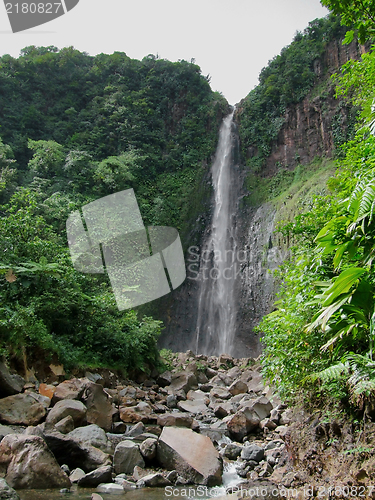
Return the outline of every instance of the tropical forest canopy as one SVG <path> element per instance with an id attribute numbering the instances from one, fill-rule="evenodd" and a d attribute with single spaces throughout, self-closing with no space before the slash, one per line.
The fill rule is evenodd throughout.
<path id="1" fill-rule="evenodd" d="M 133 60 L 122 53 L 92 57 L 73 48 L 31 47 L 23 49 L 18 59 L 7 55 L 0 58 L 0 243 L 3 250 L 0 262 L 0 353 L 9 357 L 38 356 L 55 357 L 68 369 L 80 364 L 129 368 L 144 368 L 146 364 L 155 364 L 157 357 L 156 343 L 162 323 L 131 311 L 118 312 L 108 279 L 97 275 L 81 274 L 73 269 L 68 250 L 65 224 L 69 213 L 96 199 L 127 188 L 134 188 L 145 225 L 165 225 L 177 227 L 183 235 L 201 209 L 198 194 L 211 157 L 215 149 L 221 117 L 227 112 L 228 104 L 221 94 L 212 92 L 208 80 L 194 63 L 183 61 L 173 63 L 150 55 L 141 61 Z"/>

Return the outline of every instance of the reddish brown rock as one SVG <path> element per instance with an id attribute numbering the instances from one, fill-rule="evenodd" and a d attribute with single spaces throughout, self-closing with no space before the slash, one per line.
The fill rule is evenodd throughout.
<path id="1" fill-rule="evenodd" d="M 119 407 L 120 414 L 120 418 L 123 422 L 130 423 L 135 423 L 139 422 L 148 423 L 150 420 L 152 410 L 149 404 L 141 402 L 137 405 L 132 407 Z"/>
<path id="2" fill-rule="evenodd" d="M 45 396 L 52 400 L 54 394 L 56 390 L 56 387 L 50 384 L 41 383 L 39 386 L 39 393 L 43 396 Z"/>

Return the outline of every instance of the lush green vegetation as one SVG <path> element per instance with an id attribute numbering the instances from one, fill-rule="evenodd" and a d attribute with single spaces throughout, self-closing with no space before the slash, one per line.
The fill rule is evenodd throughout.
<path id="1" fill-rule="evenodd" d="M 252 148 L 253 152 L 247 162 L 255 174 L 259 173 L 265 160 L 270 154 L 272 145 L 277 138 L 285 119 L 285 113 L 287 106 L 300 102 L 314 87 L 319 89 L 319 96 L 327 92 L 327 81 L 322 79 L 324 75 L 319 78 L 314 71 L 314 61 L 321 57 L 328 43 L 334 39 L 343 38 L 347 29 L 340 25 L 340 17 L 331 15 L 329 17 L 312 21 L 303 32 L 297 32 L 291 44 L 283 49 L 261 72 L 259 78 L 259 83 L 240 104 L 238 118 L 240 124 L 239 128 L 243 158 L 247 157 L 248 148 Z M 339 137 L 337 143 L 342 143 L 347 138 Z"/>
<path id="2" fill-rule="evenodd" d="M 338 172 L 327 181 L 326 191 L 315 196 L 309 206 L 304 206 L 294 219 L 280 224 L 279 231 L 294 244 L 291 259 L 278 270 L 280 289 L 275 311 L 265 317 L 259 327 L 264 342 L 263 367 L 265 375 L 277 385 L 285 398 L 294 400 L 302 392 L 307 399 L 320 402 L 325 399 L 340 401 L 351 407 L 363 409 L 371 406 L 375 395 L 374 358 L 375 312 L 375 146 L 374 125 L 375 51 L 371 51 L 358 62 L 350 62 L 343 67 L 341 75 L 336 77 L 337 94 L 346 96 L 363 109 L 354 139 L 344 144 L 342 157 L 336 160 Z"/>
<path id="3" fill-rule="evenodd" d="M 353 40 L 355 33 L 362 44 L 369 38 L 374 38 L 375 30 L 375 6 L 373 0 L 321 0 L 322 5 L 327 6 L 333 13 L 342 15 L 342 24 L 354 28 L 347 32 L 344 43 L 349 43 Z"/>
<path id="4" fill-rule="evenodd" d="M 184 233 L 201 210 L 202 181 L 215 148 L 220 121 L 228 106 L 224 98 L 210 89 L 208 78 L 201 75 L 199 67 L 186 61 L 173 63 L 150 55 L 141 61 L 132 60 L 122 53 L 91 57 L 72 48 L 38 47 L 26 47 L 17 59 L 6 55 L 0 58 L 0 209 L 0 244 L 3 249 L 0 265 L 0 355 L 57 358 L 69 369 L 80 364 L 117 367 L 127 370 L 149 366 L 156 363 L 158 356 L 156 343 L 161 327 L 160 322 L 132 311 L 118 312 L 108 279 L 104 276 L 79 274 L 72 266 L 68 252 L 65 225 L 68 215 L 90 201 L 123 189 L 134 188 L 145 224 L 174 226 Z"/>

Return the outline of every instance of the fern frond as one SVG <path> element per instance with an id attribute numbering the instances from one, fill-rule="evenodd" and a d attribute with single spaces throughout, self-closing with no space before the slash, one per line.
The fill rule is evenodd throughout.
<path id="1" fill-rule="evenodd" d="M 326 382 L 334 380 L 338 380 L 342 375 L 349 375 L 349 363 L 344 363 L 340 362 L 340 363 L 331 366 L 319 372 L 314 373 L 309 377 L 313 382 L 317 380 L 321 380 L 322 382 Z"/>

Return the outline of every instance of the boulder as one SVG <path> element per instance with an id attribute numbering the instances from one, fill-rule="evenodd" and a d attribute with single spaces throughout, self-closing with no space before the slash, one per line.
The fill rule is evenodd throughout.
<path id="1" fill-rule="evenodd" d="M 210 368 L 212 367 L 207 367 L 205 373 L 208 378 L 208 379 L 212 379 L 214 377 L 218 374 L 217 370 Z"/>
<path id="2" fill-rule="evenodd" d="M 135 465 L 132 476 L 136 482 L 137 481 L 138 481 L 153 471 L 143 469 L 142 467 L 136 466 Z M 125 476 L 125 474 L 121 474 L 117 477 Z"/>
<path id="3" fill-rule="evenodd" d="M 185 400 L 187 401 L 182 401 L 178 402 L 177 406 L 180 410 L 191 413 L 196 414 L 202 414 L 207 412 L 208 408 L 204 402 L 200 400 Z"/>
<path id="4" fill-rule="evenodd" d="M 71 483 L 68 477 L 58 464 L 54 456 L 43 439 L 37 436 L 19 435 L 12 434 L 4 437 L 0 444 L 0 463 L 4 463 L 8 465 L 5 479 L 10 486 L 19 489 L 69 488 Z"/>
<path id="5" fill-rule="evenodd" d="M 113 416 L 116 411 L 117 410 L 113 407 L 108 394 L 104 391 L 103 386 L 97 383 L 88 382 L 85 387 L 82 399 L 87 409 L 86 419 L 89 424 L 95 424 L 97 425 L 106 431 L 111 431 Z"/>
<path id="6" fill-rule="evenodd" d="M 222 387 L 216 387 L 213 387 L 210 392 L 210 396 L 211 400 L 213 398 L 217 399 L 226 400 L 230 399 L 232 395 L 231 394 L 226 388 Z"/>
<path id="7" fill-rule="evenodd" d="M 54 385 L 50 384 L 41 383 L 39 386 L 39 393 L 43 396 L 45 396 L 52 400 L 53 397 L 56 390 L 56 388 Z"/>
<path id="8" fill-rule="evenodd" d="M 137 391 L 136 392 L 136 387 L 132 386 L 133 385 L 129 385 L 127 386 L 122 388 L 119 392 L 119 398 L 127 398 L 136 399 L 136 395 Z"/>
<path id="9" fill-rule="evenodd" d="M 228 390 L 232 396 L 236 396 L 235 395 L 247 393 L 248 389 L 248 385 L 240 379 L 235 381 L 229 386 Z"/>
<path id="10" fill-rule="evenodd" d="M 249 400 L 244 402 L 239 405 L 255 411 L 261 420 L 268 418 L 273 407 L 272 403 L 265 397 L 263 396 L 256 399 Z"/>
<path id="11" fill-rule="evenodd" d="M 169 470 L 176 470 L 180 475 L 194 483 L 210 486 L 221 484 L 222 472 L 223 468 L 221 459 L 217 451 L 208 437 L 200 435 L 189 429 L 180 427 L 164 427 L 157 448 L 157 458 L 160 465 Z"/>
<path id="12" fill-rule="evenodd" d="M 224 418 L 232 413 L 234 413 L 233 406 L 230 401 L 225 403 L 223 402 L 221 403 L 211 404 L 210 407 L 213 407 L 214 413 L 216 417 L 221 418 L 219 419 Z"/>
<path id="13" fill-rule="evenodd" d="M 210 380 L 210 383 L 212 386 L 225 388 L 226 386 L 231 384 L 233 382 L 229 379 L 229 377 L 227 381 L 223 379 L 225 378 L 222 373 L 220 373 L 218 374 Z"/>
<path id="14" fill-rule="evenodd" d="M 100 493 L 112 494 L 115 495 L 124 494 L 124 490 L 123 486 L 118 484 L 112 483 L 103 483 L 98 486 L 97 489 Z"/>
<path id="15" fill-rule="evenodd" d="M 64 418 L 55 424 L 55 428 L 60 432 L 64 434 L 68 434 L 70 432 L 74 430 L 74 422 L 73 418 L 69 415 L 68 416 Z"/>
<path id="16" fill-rule="evenodd" d="M 147 460 L 153 460 L 156 456 L 156 451 L 157 439 L 153 438 L 148 438 L 140 444 L 140 451 L 143 457 Z"/>
<path id="17" fill-rule="evenodd" d="M 3 478 L 0 478 L 0 500 L 20 500 L 20 498 L 14 489 L 9 486 Z"/>
<path id="18" fill-rule="evenodd" d="M 247 375 L 245 371 L 241 377 L 247 384 L 248 386 L 248 392 L 251 392 L 258 393 L 264 390 L 264 385 L 262 375 L 258 372 L 250 370 L 247 373 Z M 248 380 L 245 379 L 248 378 Z"/>
<path id="19" fill-rule="evenodd" d="M 93 488 L 97 486 L 102 483 L 108 483 L 112 482 L 112 466 L 103 466 L 85 475 L 78 480 L 78 486 L 81 487 Z"/>
<path id="20" fill-rule="evenodd" d="M 70 474 L 69 478 L 72 484 L 74 484 L 78 482 L 78 480 L 85 476 L 85 472 L 80 468 L 75 468 Z"/>
<path id="21" fill-rule="evenodd" d="M 137 482 L 137 487 L 163 487 L 171 485 L 172 483 L 161 474 L 159 473 L 152 473 L 154 474 L 149 474 L 145 476 Z"/>
<path id="22" fill-rule="evenodd" d="M 203 404 L 207 404 L 209 403 L 209 399 L 206 393 L 201 390 L 190 390 L 187 394 L 187 400 L 195 401 L 199 401 L 205 403 Z"/>
<path id="23" fill-rule="evenodd" d="M 169 393 L 174 394 L 178 391 L 182 390 L 186 393 L 192 388 L 197 386 L 197 380 L 195 374 L 190 371 L 183 371 L 172 374 L 172 380 L 171 384 L 167 388 Z"/>
<path id="24" fill-rule="evenodd" d="M 259 463 L 263 460 L 265 456 L 264 449 L 255 444 L 251 444 L 244 447 L 243 448 L 241 452 L 241 458 L 244 460 L 249 461 L 251 460 Z"/>
<path id="25" fill-rule="evenodd" d="M 143 422 L 138 422 L 138 423 L 134 425 L 129 427 L 126 433 L 127 436 L 131 437 L 135 437 L 140 435 L 144 433 L 146 428 Z"/>
<path id="26" fill-rule="evenodd" d="M 223 367 L 227 369 L 233 367 L 234 363 L 234 361 L 233 357 L 227 354 L 221 354 L 218 359 L 218 360 L 217 364 L 218 368 Z"/>
<path id="27" fill-rule="evenodd" d="M 199 370 L 197 374 L 196 375 L 198 384 L 204 384 L 208 382 L 208 378 L 205 373 L 204 371 Z"/>
<path id="28" fill-rule="evenodd" d="M 0 400 L 0 419 L 3 423 L 19 425 L 37 425 L 46 416 L 46 408 L 32 396 L 28 394 L 17 394 L 15 395 L 6 397 Z"/>
<path id="29" fill-rule="evenodd" d="M 97 448 L 81 443 L 70 437 L 59 432 L 50 425 L 43 425 L 37 427 L 35 432 L 41 432 L 42 436 L 46 442 L 50 450 L 52 451 L 60 465 L 67 464 L 71 470 L 79 467 L 83 469 L 87 472 L 94 470 L 101 466 L 110 465 L 111 461 L 109 455 Z"/>
<path id="30" fill-rule="evenodd" d="M 120 421 L 122 422 L 114 422 L 112 428 L 112 432 L 116 434 L 122 434 L 126 433 L 127 429 L 127 425 L 124 422 Z"/>
<path id="31" fill-rule="evenodd" d="M 275 422 L 268 418 L 265 418 L 260 422 L 259 427 L 262 429 L 266 428 L 272 430 L 274 430 L 277 426 L 277 424 Z"/>
<path id="32" fill-rule="evenodd" d="M 136 488 L 136 484 L 133 482 L 122 478 L 118 476 L 114 479 L 114 482 L 121 485 L 125 491 L 129 491 L 134 489 Z"/>
<path id="33" fill-rule="evenodd" d="M 163 427 L 165 426 L 184 427 L 188 427 L 190 428 L 193 424 L 193 417 L 185 413 L 179 412 L 175 412 L 171 413 L 166 413 L 158 416 L 157 420 L 157 424 Z"/>
<path id="34" fill-rule="evenodd" d="M 242 451 L 242 447 L 234 443 L 230 443 L 228 444 L 227 444 L 224 450 L 224 456 L 229 459 L 232 460 L 236 460 L 240 455 Z"/>
<path id="35" fill-rule="evenodd" d="M 139 402 L 136 406 L 130 407 L 126 407 L 120 406 L 119 410 L 120 412 L 120 418 L 123 422 L 128 423 L 135 423 L 139 422 L 148 423 L 152 412 L 152 410 L 149 404 L 144 402 Z"/>
<path id="36" fill-rule="evenodd" d="M 165 387 L 171 384 L 172 380 L 172 374 L 171 372 L 167 370 L 158 376 L 157 381 L 158 385 L 161 387 Z"/>
<path id="37" fill-rule="evenodd" d="M 2 437 L 7 435 L 10 434 L 22 434 L 23 432 L 23 428 L 15 427 L 14 428 L 0 424 L 0 441 Z"/>
<path id="38" fill-rule="evenodd" d="M 98 373 L 93 373 L 88 371 L 85 373 L 85 377 L 92 382 L 96 383 L 97 384 L 101 384 L 103 387 L 105 383 L 105 382 L 104 378 Z"/>
<path id="39" fill-rule="evenodd" d="M 124 473 L 127 474 L 132 474 L 134 467 L 137 466 L 144 467 L 145 463 L 139 449 L 138 445 L 131 441 L 126 440 L 119 443 L 116 447 L 113 459 L 113 464 L 116 474 Z"/>
<path id="40" fill-rule="evenodd" d="M 229 433 L 232 439 L 236 441 L 242 441 L 245 436 L 250 432 L 259 426 L 261 420 L 255 410 L 248 408 L 244 408 L 235 413 L 234 415 L 229 417 L 228 421 L 226 422 Z"/>
<path id="41" fill-rule="evenodd" d="M 72 400 L 76 400 L 80 399 L 85 389 L 85 385 L 89 382 L 87 378 L 81 379 L 74 378 L 74 379 L 64 381 L 57 386 L 53 395 L 53 403 L 63 400 L 67 399 Z"/>
<path id="42" fill-rule="evenodd" d="M 103 497 L 95 493 L 92 493 L 91 498 L 91 500 L 103 500 Z"/>
<path id="43" fill-rule="evenodd" d="M 25 390 L 24 394 L 28 394 L 29 395 L 32 397 L 38 402 L 46 409 L 50 407 L 51 403 L 51 399 L 48 397 L 40 394 L 28 389 L 29 390 Z"/>
<path id="44" fill-rule="evenodd" d="M 242 373 L 240 368 L 236 366 L 234 366 L 234 367 L 227 371 L 226 375 L 233 381 L 234 381 L 240 377 L 241 377 Z"/>
<path id="45" fill-rule="evenodd" d="M 71 438 L 78 442 L 86 445 L 93 446 L 107 453 L 111 453 L 112 449 L 111 444 L 106 435 L 105 431 L 95 424 L 93 424 L 83 427 L 79 427 L 72 431 L 67 434 L 67 437 Z"/>
<path id="46" fill-rule="evenodd" d="M 63 419 L 68 416 L 71 416 L 73 420 L 76 427 L 81 425 L 85 422 L 86 418 L 86 406 L 82 402 L 75 400 L 65 399 L 58 402 L 51 410 L 46 418 L 46 422 L 51 424 L 55 424 Z"/>
<path id="47" fill-rule="evenodd" d="M 291 423 L 293 415 L 293 410 L 290 408 L 289 408 L 284 411 L 281 414 L 279 421 L 280 425 L 288 425 Z"/>
<path id="48" fill-rule="evenodd" d="M 169 394 L 166 399 L 166 404 L 168 408 L 172 409 L 177 408 L 178 401 L 176 396 L 173 394 Z"/>
<path id="49" fill-rule="evenodd" d="M 5 397 L 15 395 L 22 392 L 25 381 L 20 376 L 16 375 L 12 375 L 6 365 L 2 362 L 0 362 L 0 397 Z"/>

